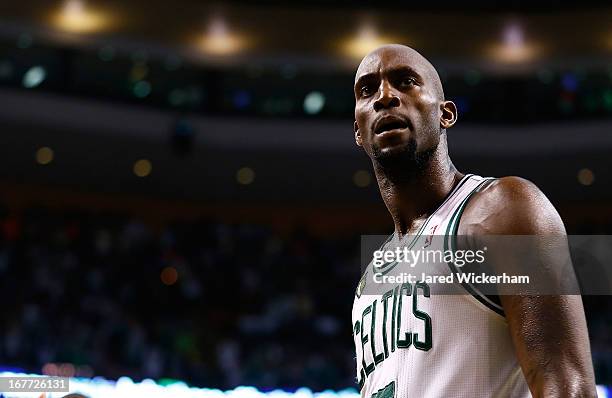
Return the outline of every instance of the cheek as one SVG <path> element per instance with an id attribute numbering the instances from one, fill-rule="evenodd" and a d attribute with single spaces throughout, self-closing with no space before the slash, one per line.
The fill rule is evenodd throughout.
<path id="1" fill-rule="evenodd" d="M 355 120 L 356 120 L 360 130 L 363 136 L 366 132 L 365 128 L 366 129 L 368 125 L 368 113 L 364 108 L 364 106 L 357 106 L 355 109 Z"/>
<path id="2" fill-rule="evenodd" d="M 440 112 L 437 100 L 430 96 L 422 96 L 416 104 L 416 108 L 418 112 L 418 116 L 420 120 L 420 124 L 424 127 L 429 125 L 436 128 L 439 124 L 440 116 Z"/>
<path id="3" fill-rule="evenodd" d="M 427 95 L 421 95 L 414 103 L 415 105 L 414 110 L 416 110 L 413 121 L 417 130 L 416 140 L 421 148 L 427 148 L 435 146 L 439 141 L 440 112 L 437 99 L 435 97 Z"/>
<path id="4" fill-rule="evenodd" d="M 438 101 L 435 96 L 429 94 L 423 91 L 420 91 L 417 102 L 417 107 L 422 114 L 429 113 L 433 110 L 438 109 Z"/>
<path id="5" fill-rule="evenodd" d="M 365 107 L 362 101 L 359 102 L 359 103 L 355 105 L 355 115 L 356 119 L 359 118 L 363 117 L 363 116 L 365 113 Z"/>

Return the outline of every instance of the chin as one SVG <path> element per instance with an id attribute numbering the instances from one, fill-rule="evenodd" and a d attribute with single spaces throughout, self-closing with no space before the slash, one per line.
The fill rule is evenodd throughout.
<path id="1" fill-rule="evenodd" d="M 373 147 L 373 159 L 377 162 L 384 168 L 395 173 L 400 172 L 407 172 L 421 170 L 425 168 L 429 162 L 435 151 L 435 147 L 422 152 L 417 152 L 417 144 L 415 140 L 409 140 L 408 142 L 396 145 L 383 147 Z"/>
<path id="2" fill-rule="evenodd" d="M 377 146 L 373 148 L 372 154 L 376 160 L 381 160 L 385 159 L 398 157 L 402 158 L 407 157 L 415 157 L 416 151 L 416 142 L 412 141 L 398 143 L 394 145 Z"/>

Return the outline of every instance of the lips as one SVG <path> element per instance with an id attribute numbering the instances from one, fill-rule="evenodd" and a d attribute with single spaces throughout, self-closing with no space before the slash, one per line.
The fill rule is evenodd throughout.
<path id="1" fill-rule="evenodd" d="M 400 117 L 394 116 L 385 116 L 374 123 L 373 130 L 376 135 L 378 135 L 383 133 L 389 131 L 408 128 L 410 125 L 408 121 Z"/>

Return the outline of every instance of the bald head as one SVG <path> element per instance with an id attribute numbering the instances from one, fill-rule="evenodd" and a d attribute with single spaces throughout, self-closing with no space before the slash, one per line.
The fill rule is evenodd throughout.
<path id="1" fill-rule="evenodd" d="M 440 78 L 434 66 L 423 56 L 415 50 L 407 46 L 399 44 L 388 44 L 377 48 L 363 58 L 357 70 L 355 78 L 355 83 L 361 76 L 378 71 L 381 67 L 384 60 L 391 60 L 394 64 L 408 67 L 414 70 L 422 76 L 438 99 L 444 102 L 444 93 Z"/>
<path id="2" fill-rule="evenodd" d="M 376 164 L 386 169 L 396 169 L 400 174 L 408 170 L 420 170 L 428 165 L 433 156 L 448 156 L 446 150 L 446 130 L 454 125 L 457 119 L 457 108 L 453 102 L 445 100 L 442 86 L 438 73 L 429 61 L 412 48 L 402 45 L 393 44 L 380 47 L 368 54 L 361 62 L 356 73 L 354 88 L 355 102 L 355 116 L 354 129 L 356 144 L 361 146 Z"/>

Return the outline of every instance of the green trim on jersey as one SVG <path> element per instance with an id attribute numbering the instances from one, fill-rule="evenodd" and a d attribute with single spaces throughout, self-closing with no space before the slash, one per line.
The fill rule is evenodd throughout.
<path id="1" fill-rule="evenodd" d="M 457 246 L 456 241 L 458 228 L 461 216 L 471 196 L 486 183 L 487 183 L 493 180 L 490 178 L 486 178 L 469 193 L 452 215 L 448 225 L 444 240 L 444 251 L 448 250 L 449 248 L 454 251 Z M 475 298 L 491 310 L 503 317 L 505 317 L 503 307 L 494 302 L 472 285 L 464 282 L 460 284 Z M 446 262 L 452 272 L 457 274 L 462 271 L 452 262 Z"/>
<path id="2" fill-rule="evenodd" d="M 430 215 L 420 227 L 408 245 L 407 249 L 410 250 L 416 245 L 423 232 L 423 231 L 428 224 L 431 219 L 454 195 L 474 174 L 466 174 L 454 188 L 447 195 L 443 202 L 439 205 L 435 211 L 430 214 Z M 385 275 L 395 268 L 399 263 L 396 261 L 391 263 L 385 264 L 382 265 L 378 272 Z M 389 243 L 395 234 L 394 231 L 387 239 L 379 249 L 380 250 L 387 244 Z M 372 262 L 372 271 L 375 272 L 374 268 L 374 264 Z M 397 243 L 401 243 L 401 240 Z M 368 272 L 366 271 L 364 275 Z"/>

